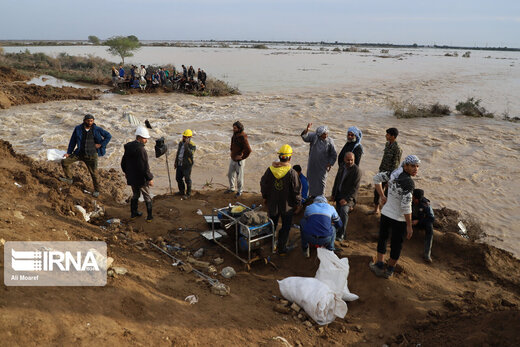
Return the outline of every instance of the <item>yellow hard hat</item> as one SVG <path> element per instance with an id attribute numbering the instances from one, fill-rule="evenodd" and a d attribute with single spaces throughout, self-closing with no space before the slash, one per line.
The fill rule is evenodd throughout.
<path id="1" fill-rule="evenodd" d="M 284 144 L 280 149 L 278 152 L 279 155 L 283 157 L 291 157 L 293 152 L 293 151 L 290 145 L 286 144 Z"/>
<path id="2" fill-rule="evenodd" d="M 184 131 L 182 135 L 186 137 L 192 137 L 193 135 L 192 131 L 189 129 L 188 129 Z"/>

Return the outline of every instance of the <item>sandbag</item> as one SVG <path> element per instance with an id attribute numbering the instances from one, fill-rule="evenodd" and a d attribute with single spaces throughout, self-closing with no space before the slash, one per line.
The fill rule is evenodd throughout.
<path id="1" fill-rule="evenodd" d="M 284 298 L 297 304 L 318 324 L 323 325 L 333 322 L 336 317 L 344 318 L 348 309 L 346 303 L 342 300 L 341 296 L 333 292 L 326 284 L 315 278 L 299 277 L 288 277 L 278 282 L 281 293 Z"/>
<path id="2" fill-rule="evenodd" d="M 64 157 L 64 156 L 67 152 L 63 150 L 53 149 L 48 149 L 47 152 L 47 160 L 52 161 L 59 161 L 65 158 Z"/>
<path id="3" fill-rule="evenodd" d="M 353 301 L 360 298 L 356 295 L 349 292 L 347 279 L 349 272 L 349 267 L 348 258 L 343 258 L 340 260 L 333 251 L 328 250 L 324 248 L 317 248 L 317 254 L 320 261 L 320 265 L 316 273 L 315 278 L 328 285 L 330 289 L 341 297 L 346 301 Z"/>

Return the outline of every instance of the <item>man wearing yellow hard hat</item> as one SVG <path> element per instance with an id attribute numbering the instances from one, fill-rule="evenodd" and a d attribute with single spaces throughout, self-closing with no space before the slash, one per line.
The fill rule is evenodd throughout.
<path id="1" fill-rule="evenodd" d="M 178 194 L 182 196 L 187 197 L 191 196 L 192 181 L 191 180 L 191 172 L 193 164 L 193 153 L 195 152 L 196 148 L 195 144 L 191 141 L 193 135 L 192 130 L 188 129 L 183 132 L 182 137 L 182 141 L 179 142 L 174 166 L 176 170 L 176 180 L 178 184 L 179 192 Z"/>
<path id="2" fill-rule="evenodd" d="M 284 255 L 288 252 L 286 246 L 292 222 L 293 213 L 298 213 L 301 209 L 301 184 L 297 172 L 291 168 L 290 160 L 293 152 L 292 147 L 285 143 L 278 152 L 279 161 L 273 163 L 265 172 L 261 179 L 261 191 L 264 202 L 268 209 L 268 215 L 273 220 L 275 230 L 280 216 L 282 220 L 282 225 L 278 235 L 277 250 L 280 255 Z"/>

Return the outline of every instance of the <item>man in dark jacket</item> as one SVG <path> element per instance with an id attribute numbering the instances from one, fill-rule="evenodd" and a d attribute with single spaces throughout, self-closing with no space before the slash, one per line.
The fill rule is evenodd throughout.
<path id="1" fill-rule="evenodd" d="M 361 157 L 363 153 L 363 147 L 361 143 L 362 133 L 360 129 L 355 126 L 350 126 L 347 131 L 347 142 L 344 146 L 340 152 L 338 156 L 338 166 L 340 167 L 344 166 L 344 158 L 346 153 L 350 152 L 354 153 L 355 157 L 355 163 L 358 167 L 360 164 Z"/>
<path id="2" fill-rule="evenodd" d="M 424 191 L 421 189 L 414 189 L 412 196 L 412 225 L 425 230 L 424 255 L 424 260 L 429 263 L 433 262 L 432 261 L 431 256 L 431 252 L 433 237 L 433 229 L 434 215 L 433 210 L 430 205 L 430 201 L 424 197 Z"/>
<path id="3" fill-rule="evenodd" d="M 148 157 L 144 147 L 150 137 L 147 127 L 139 126 L 136 131 L 136 140 L 128 143 L 124 145 L 124 154 L 121 163 L 122 170 L 125 174 L 127 180 L 127 184 L 131 186 L 133 194 L 131 201 L 131 218 L 139 217 L 143 215 L 138 210 L 138 200 L 142 192 L 147 209 L 147 216 L 146 221 L 150 223 L 153 219 L 152 210 L 152 201 L 149 188 L 153 186 L 153 176 L 150 170 L 148 162 Z"/>
<path id="4" fill-rule="evenodd" d="M 267 169 L 261 179 L 260 183 L 262 196 L 268 209 L 268 215 L 273 220 L 275 231 L 280 217 L 282 220 L 282 225 L 278 235 L 277 250 L 280 255 L 285 255 L 287 252 L 286 244 L 289 236 L 289 232 L 292 224 L 292 217 L 294 213 L 298 213 L 301 209 L 301 186 L 299 178 L 295 170 L 291 168 L 290 160 L 292 155 L 292 148 L 288 145 L 283 145 L 278 153 L 280 162 L 273 162 L 271 166 Z"/>
<path id="5" fill-rule="evenodd" d="M 348 214 L 355 206 L 362 173 L 359 168 L 355 163 L 355 155 L 351 152 L 347 152 L 344 157 L 344 166 L 341 166 L 337 173 L 332 191 L 332 200 L 336 202 L 336 209 L 342 221 L 342 228 L 338 229 L 336 235 L 336 240 L 341 241 L 347 236 L 346 231 L 348 220 Z"/>
<path id="6" fill-rule="evenodd" d="M 196 150 L 196 146 L 191 140 L 193 135 L 192 130 L 188 129 L 183 132 L 183 138 L 181 142 L 179 142 L 174 166 L 176 170 L 176 178 L 178 185 L 179 190 L 179 194 L 186 198 L 191 196 L 191 189 L 192 185 L 191 176 L 191 172 L 193 164 L 193 154 Z M 183 181 L 183 177 L 186 184 L 186 186 Z"/>
<path id="7" fill-rule="evenodd" d="M 92 178 L 94 188 L 93 197 L 99 197 L 99 180 L 97 172 L 98 160 L 98 156 L 103 156 L 106 152 L 106 147 L 111 138 L 111 134 L 94 123 L 94 116 L 90 114 L 85 114 L 82 124 L 76 126 L 70 139 L 67 152 L 61 162 L 65 177 L 59 180 L 71 184 L 73 183 L 70 167 L 75 162 L 80 161 L 84 162 Z"/>
<path id="8" fill-rule="evenodd" d="M 228 171 L 228 176 L 230 187 L 227 192 L 231 193 L 235 191 L 235 181 L 237 181 L 237 190 L 236 197 L 242 196 L 243 188 L 243 183 L 245 160 L 250 154 L 251 150 L 246 133 L 244 131 L 244 127 L 240 121 L 236 121 L 233 125 L 233 135 L 231 139 L 230 154 L 231 159 Z"/>
<path id="9" fill-rule="evenodd" d="M 399 167 L 401 159 L 402 154 L 402 150 L 396 140 L 399 133 L 398 128 L 390 128 L 386 130 L 386 141 L 383 157 L 380 164 L 379 168 L 379 172 L 391 172 L 395 170 Z M 377 190 L 374 190 L 374 209 L 373 214 L 379 214 L 380 209 L 380 205 L 379 201 L 380 195 Z M 382 187 L 386 195 L 388 191 L 386 183 L 385 182 Z"/>

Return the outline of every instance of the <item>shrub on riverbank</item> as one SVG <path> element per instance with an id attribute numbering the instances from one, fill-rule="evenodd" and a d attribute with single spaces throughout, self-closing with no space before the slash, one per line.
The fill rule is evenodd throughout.
<path id="1" fill-rule="evenodd" d="M 466 101 L 457 103 L 456 110 L 462 114 L 468 116 L 477 117 L 481 117 L 494 118 L 494 114 L 487 111 L 484 107 L 480 106 L 481 99 L 475 99 L 474 97 L 470 97 Z"/>
<path id="2" fill-rule="evenodd" d="M 410 102 L 404 102 L 392 101 L 391 106 L 394 111 L 394 115 L 398 118 L 416 118 L 439 117 L 446 116 L 451 114 L 449 106 L 440 104 L 439 102 L 429 105 L 418 105 L 414 103 Z"/>
<path id="3" fill-rule="evenodd" d="M 95 84 L 106 84 L 110 82 L 109 72 L 114 64 L 104 59 L 96 57 L 91 55 L 86 57 L 78 56 L 72 56 L 65 53 L 61 53 L 55 58 L 42 53 L 31 53 L 26 50 L 18 53 L 6 53 L 0 56 L 0 62 L 4 65 L 37 75 L 46 74 L 72 82 L 83 82 Z"/>
<path id="4" fill-rule="evenodd" d="M 206 87 L 204 91 L 200 92 L 196 92 L 196 95 L 201 96 L 221 96 L 240 95 L 238 88 L 230 86 L 229 84 L 221 80 L 212 78 L 208 78 L 206 82 Z"/>

